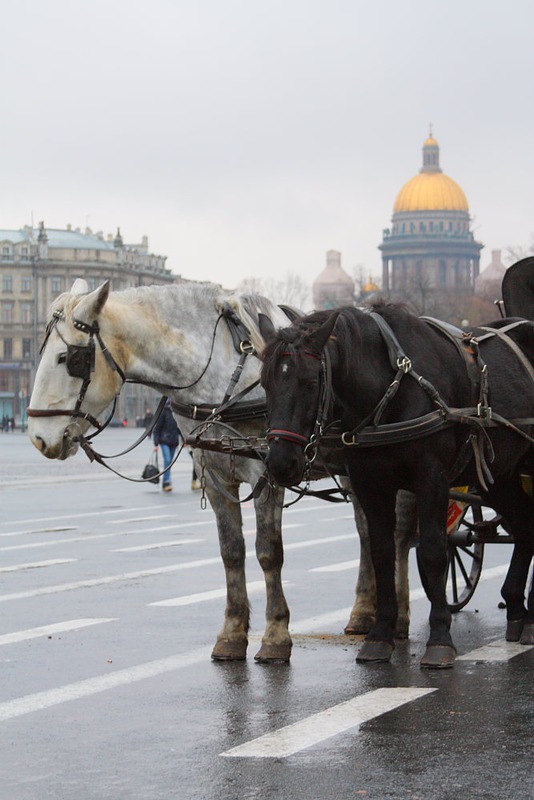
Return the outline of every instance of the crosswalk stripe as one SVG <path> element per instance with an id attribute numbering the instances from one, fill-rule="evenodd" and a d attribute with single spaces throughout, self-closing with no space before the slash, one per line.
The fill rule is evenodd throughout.
<path id="1" fill-rule="evenodd" d="M 198 543 L 205 540 L 194 538 L 190 539 L 174 540 L 154 543 L 110 550 L 112 552 L 119 553 L 138 552 L 150 550 L 159 549 L 170 547 L 186 545 Z"/>
<path id="2" fill-rule="evenodd" d="M 515 642 L 508 642 L 503 640 L 490 643 L 466 654 L 458 656 L 456 660 L 494 662 L 499 662 L 506 661 L 531 649 L 534 645 L 525 645 Z"/>
<path id="3" fill-rule="evenodd" d="M 165 600 L 153 602 L 148 606 L 165 607 L 185 606 L 201 602 L 226 597 L 226 587 L 220 589 L 207 591 L 190 595 L 172 598 Z M 246 586 L 248 594 L 252 594 L 263 590 L 265 585 L 263 580 L 262 581 L 248 582 Z"/>
<path id="4" fill-rule="evenodd" d="M 54 560 L 47 560 L 32 562 L 0 567 L 0 573 L 20 571 L 31 569 L 48 567 L 50 566 L 61 565 L 77 561 L 79 559 L 58 559 Z"/>
<path id="5" fill-rule="evenodd" d="M 369 720 L 438 690 L 434 688 L 399 687 L 377 689 L 314 714 L 296 723 L 292 724 L 219 754 L 226 757 L 283 758 L 324 741 L 338 734 L 359 726 Z"/>
<path id="6" fill-rule="evenodd" d="M 205 646 L 196 650 L 162 659 L 149 662 L 107 674 L 65 685 L 51 690 L 47 690 L 24 696 L 0 704 L 0 721 L 4 721 L 30 713 L 52 707 L 62 703 L 79 699 L 122 686 L 169 672 L 178 669 L 198 664 L 209 659 L 211 648 Z"/>
<path id="7" fill-rule="evenodd" d="M 14 632 L 13 633 L 0 635 L 0 645 L 12 644 L 44 636 L 51 636 L 59 633 L 66 632 L 104 623 L 116 621 L 116 618 L 86 618 L 84 619 L 76 619 L 67 621 Z"/>

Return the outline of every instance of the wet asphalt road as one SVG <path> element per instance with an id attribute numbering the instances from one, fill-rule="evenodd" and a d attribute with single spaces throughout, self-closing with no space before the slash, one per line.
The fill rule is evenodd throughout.
<path id="1" fill-rule="evenodd" d="M 252 657 L 259 644 L 264 612 L 261 572 L 251 552 L 248 562 L 253 634 L 246 663 L 213 664 L 208 657 L 223 619 L 224 577 L 212 512 L 200 510 L 199 495 L 190 490 L 190 458 L 184 453 L 173 471 L 175 491 L 168 495 L 152 485 L 143 486 L 120 480 L 80 455 L 65 463 L 46 462 L 21 434 L 0 434 L 0 669 L 0 800 L 164 800 L 249 800 L 253 798 L 356 799 L 532 798 L 533 794 L 534 648 L 503 647 L 504 612 L 497 608 L 501 579 L 498 567 L 509 559 L 509 546 L 488 546 L 482 580 L 470 605 L 453 620 L 453 635 L 461 657 L 452 672 L 422 672 L 418 664 L 426 639 L 428 604 L 422 597 L 416 567 L 410 570 L 413 591 L 411 639 L 398 645 L 390 665 L 365 666 L 354 663 L 359 641 L 340 634 L 352 603 L 358 545 L 349 507 L 306 500 L 285 512 L 286 592 L 291 610 L 294 647 L 291 665 L 257 666 Z M 139 432 L 117 430 L 104 434 L 102 449 L 112 453 L 134 440 Z M 124 460 L 125 473 L 138 477 L 150 450 L 147 443 Z M 250 506 L 243 509 L 248 550 L 253 550 L 253 515 Z"/>

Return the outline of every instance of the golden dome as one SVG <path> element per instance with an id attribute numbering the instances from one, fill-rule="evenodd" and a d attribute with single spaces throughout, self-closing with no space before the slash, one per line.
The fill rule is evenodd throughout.
<path id="1" fill-rule="evenodd" d="M 371 276 L 372 275 L 369 275 L 369 279 L 367 283 L 364 285 L 363 290 L 364 293 L 368 293 L 378 291 L 380 291 L 380 287 L 374 282 Z"/>
<path id="2" fill-rule="evenodd" d="M 394 206 L 394 213 L 405 212 L 450 210 L 468 212 L 468 204 L 466 196 L 460 186 L 453 180 L 442 172 L 439 163 L 439 146 L 437 141 L 431 133 L 423 145 L 423 165 L 418 175 L 415 176 L 404 185 L 397 196 Z"/>
<path id="3" fill-rule="evenodd" d="M 441 210 L 468 211 L 468 201 L 461 187 L 453 180 L 443 173 L 426 173 L 422 172 L 411 179 L 401 188 L 394 205 L 394 213 L 404 212 Z"/>

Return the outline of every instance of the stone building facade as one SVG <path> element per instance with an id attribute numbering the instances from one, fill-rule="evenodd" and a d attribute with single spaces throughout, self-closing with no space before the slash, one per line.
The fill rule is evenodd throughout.
<path id="1" fill-rule="evenodd" d="M 90 229 L 47 229 L 41 222 L 39 227 L 25 226 L 18 230 L 0 230 L 0 420 L 5 416 L 12 417 L 20 424 L 25 424 L 25 412 L 39 358 L 39 348 L 43 335 L 49 307 L 53 299 L 70 288 L 76 278 L 84 278 L 92 290 L 109 278 L 113 290 L 152 284 L 171 284 L 180 279 L 166 268 L 166 257 L 150 253 L 146 236 L 137 244 L 125 244 L 118 229 L 116 235 L 104 236 L 102 232 L 93 233 Z M 127 383 L 121 394 L 117 414 L 130 420 L 143 413 L 147 403 L 153 404 L 153 391 Z"/>

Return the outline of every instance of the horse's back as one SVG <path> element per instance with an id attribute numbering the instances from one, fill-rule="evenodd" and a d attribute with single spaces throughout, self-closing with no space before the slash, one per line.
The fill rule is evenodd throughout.
<path id="1" fill-rule="evenodd" d="M 534 256 L 530 256 L 517 262 L 508 268 L 503 278 L 502 285 L 502 294 L 506 316 L 521 317 L 534 321 Z"/>

